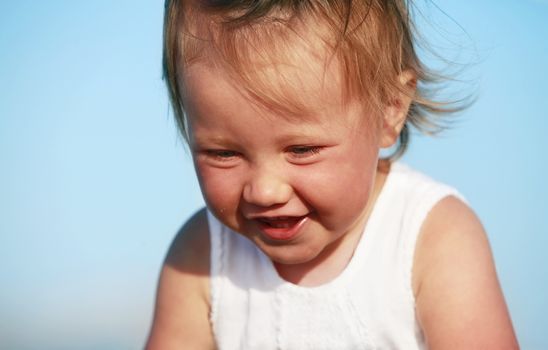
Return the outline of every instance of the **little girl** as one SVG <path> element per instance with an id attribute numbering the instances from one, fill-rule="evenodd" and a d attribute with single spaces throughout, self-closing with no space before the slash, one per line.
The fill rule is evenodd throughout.
<path id="1" fill-rule="evenodd" d="M 458 192 L 394 161 L 406 148 L 410 124 L 423 131 L 432 131 L 442 115 L 455 107 L 429 99 L 431 75 L 415 54 L 407 3 L 402 0 L 331 0 L 166 0 L 164 35 L 164 71 L 178 124 L 190 148 L 206 206 L 182 227 L 170 248 L 160 277 L 155 317 L 146 349 L 294 349 L 514 349 L 518 346 L 497 278 L 484 228 Z M 395 155 L 379 160 L 379 150 L 396 145 Z"/>

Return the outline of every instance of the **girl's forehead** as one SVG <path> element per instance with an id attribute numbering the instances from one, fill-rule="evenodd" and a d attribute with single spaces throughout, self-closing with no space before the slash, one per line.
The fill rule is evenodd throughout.
<path id="1" fill-rule="evenodd" d="M 186 75 L 186 89 L 183 97 L 189 125 L 194 130 L 197 126 L 202 130 L 206 129 L 214 133 L 223 130 L 232 130 L 241 128 L 264 132 L 276 129 L 283 125 L 294 131 L 312 130 L 329 132 L 333 132 L 335 126 L 357 130 L 360 121 L 364 120 L 364 112 L 362 104 L 357 101 L 345 103 L 336 98 L 310 95 L 300 97 L 307 105 L 301 114 L 289 114 L 272 108 L 258 101 L 239 85 L 225 72 L 216 67 L 202 63 L 198 63 L 188 68 Z"/>
<path id="2" fill-rule="evenodd" d="M 364 136 L 375 129 L 366 123 L 361 123 L 364 119 L 359 105 L 324 105 L 305 115 L 295 116 L 289 116 L 255 103 L 242 93 L 240 89 L 227 79 L 221 78 L 219 74 L 203 65 L 195 65 L 188 74 L 188 90 L 185 97 L 189 135 L 189 141 L 191 146 L 211 144 L 222 145 L 226 147 L 246 145 L 252 147 L 259 147 L 259 145 L 284 145 L 298 143 L 305 143 L 326 142 L 341 138 L 345 135 L 353 135 L 357 132 Z"/>
<path id="3" fill-rule="evenodd" d="M 302 116 L 304 112 L 319 108 L 319 100 L 323 104 L 344 104 L 348 99 L 347 77 L 325 27 L 310 19 L 298 19 L 289 25 L 275 22 L 252 26 L 245 26 L 229 33 L 211 26 L 208 30 L 203 29 L 199 41 L 194 37 L 187 37 L 185 52 L 189 49 L 195 53 L 190 60 L 186 60 L 182 69 L 184 73 L 180 80 L 184 86 L 195 66 L 206 66 L 233 83 L 239 90 L 257 103 L 290 115 Z"/>
<path id="4" fill-rule="evenodd" d="M 339 72 L 335 63 L 328 64 L 324 67 L 320 62 L 301 56 L 291 63 L 279 63 L 268 65 L 260 64 L 250 69 L 247 73 L 249 79 L 243 79 L 234 73 L 224 65 L 217 65 L 210 62 L 197 62 L 186 69 L 181 80 L 183 84 L 183 100 L 185 104 L 194 103 L 198 99 L 204 102 L 215 103 L 221 102 L 229 96 L 237 96 L 245 103 L 256 108 L 258 112 L 267 111 L 264 115 L 272 114 L 287 119 L 314 119 L 328 110 L 340 115 L 353 101 L 344 96 Z"/>

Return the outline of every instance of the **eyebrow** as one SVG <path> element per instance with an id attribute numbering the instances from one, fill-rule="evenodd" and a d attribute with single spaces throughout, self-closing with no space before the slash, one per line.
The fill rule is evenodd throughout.
<path id="1" fill-rule="evenodd" d="M 236 144 L 227 138 L 226 137 L 214 135 L 215 136 L 209 136 L 200 138 L 196 137 L 192 137 L 192 145 L 196 145 L 209 144 L 232 148 L 230 147 L 236 147 Z"/>
<path id="2" fill-rule="evenodd" d="M 306 133 L 298 132 L 299 133 L 294 133 L 283 135 L 278 138 L 277 137 L 277 142 L 283 144 L 299 143 L 308 142 L 313 142 L 318 139 L 317 138 L 317 137 L 310 133 Z"/>

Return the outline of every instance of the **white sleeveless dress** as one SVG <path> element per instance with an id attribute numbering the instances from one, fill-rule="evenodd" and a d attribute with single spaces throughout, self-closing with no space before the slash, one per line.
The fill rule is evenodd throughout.
<path id="1" fill-rule="evenodd" d="M 231 231 L 208 213 L 211 242 L 211 312 L 210 319 L 217 345 L 220 350 L 246 349 L 267 350 L 403 349 L 408 350 L 425 348 L 424 338 L 416 319 L 411 274 L 416 240 L 422 224 L 432 207 L 447 195 L 462 198 L 455 189 L 439 183 L 399 163 L 393 163 L 353 257 L 343 272 L 329 283 L 316 287 L 301 287 L 285 281 L 279 276 L 270 260 L 248 239 Z"/>

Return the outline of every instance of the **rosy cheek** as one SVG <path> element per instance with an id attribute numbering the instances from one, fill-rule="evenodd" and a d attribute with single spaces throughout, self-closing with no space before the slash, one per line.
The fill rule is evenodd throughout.
<path id="1" fill-rule="evenodd" d="M 240 196 L 240 188 L 238 178 L 233 171 L 225 169 L 217 169 L 204 166 L 202 167 L 197 167 L 197 172 L 199 181 L 203 196 L 209 208 L 219 216 L 234 216 L 238 208 Z"/>
<path id="2" fill-rule="evenodd" d="M 339 208 L 341 204 L 349 208 L 343 215 L 347 220 L 354 220 L 356 215 L 359 215 L 362 209 L 365 209 L 371 190 L 373 182 L 373 178 L 366 169 L 350 162 L 342 162 L 336 164 L 316 169 L 308 174 L 300 180 L 297 186 L 297 190 L 306 202 L 316 211 L 325 218 L 329 218 L 333 215 L 337 216 L 339 220 L 343 219 Z"/>

